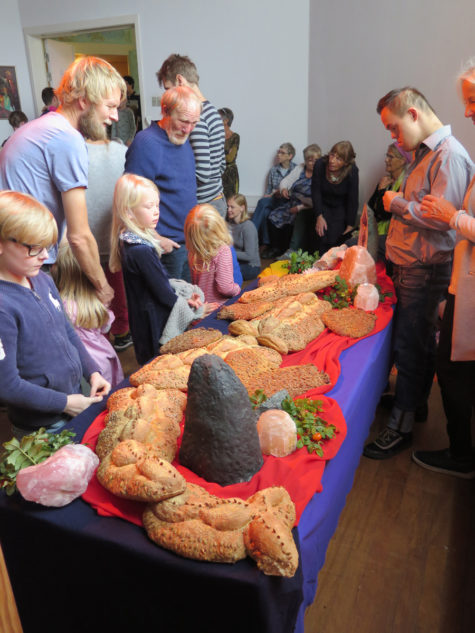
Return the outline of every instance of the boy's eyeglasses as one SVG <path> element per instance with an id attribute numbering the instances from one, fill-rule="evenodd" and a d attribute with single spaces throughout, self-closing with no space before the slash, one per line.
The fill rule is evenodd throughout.
<path id="1" fill-rule="evenodd" d="M 30 245 L 19 241 L 14 238 L 8 238 L 8 242 L 9 241 L 22 245 L 28 249 L 28 256 L 30 257 L 34 257 L 40 255 L 45 248 L 45 247 L 38 245 Z"/>

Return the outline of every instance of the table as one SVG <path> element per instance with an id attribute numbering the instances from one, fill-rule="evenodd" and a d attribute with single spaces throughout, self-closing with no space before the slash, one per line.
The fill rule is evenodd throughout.
<path id="1" fill-rule="evenodd" d="M 64 508 L 48 509 L 25 501 L 18 495 L 8 498 L 0 492 L 0 538 L 25 633 L 89 631 L 138 631 L 148 633 L 154 631 L 220 633 L 224 630 L 228 633 L 247 631 L 258 633 L 303 632 L 304 609 L 314 600 L 319 569 L 323 566 L 326 550 L 349 492 L 380 394 L 386 385 L 391 333 L 389 325 L 385 330 L 356 344 L 341 355 L 342 373 L 335 387 L 326 394 L 339 402 L 347 422 L 348 434 L 338 454 L 326 467 L 323 477 L 323 491 L 315 495 L 305 510 L 294 533 L 300 552 L 300 567 L 292 580 L 262 575 L 250 558 L 230 566 L 186 560 L 158 547 L 149 541 L 143 529 L 119 519 L 99 517 L 81 498 Z M 76 418 L 73 423 L 79 438 L 104 406 L 98 403 Z"/>

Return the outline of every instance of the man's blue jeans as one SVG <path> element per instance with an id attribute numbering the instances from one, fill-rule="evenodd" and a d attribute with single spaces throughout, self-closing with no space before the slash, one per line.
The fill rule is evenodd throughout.
<path id="1" fill-rule="evenodd" d="M 163 264 L 167 270 L 170 278 L 178 279 L 182 279 L 189 282 L 191 281 L 191 276 L 188 264 L 188 255 L 186 247 L 183 243 L 178 250 L 174 248 L 172 252 L 167 254 L 163 254 L 161 258 Z"/>
<path id="2" fill-rule="evenodd" d="M 393 278 L 398 302 L 396 308 L 393 336 L 394 361 L 398 371 L 393 412 L 414 412 L 417 407 L 426 403 L 431 389 L 435 371 L 436 347 L 436 329 L 438 304 L 445 298 L 450 279 L 452 262 L 442 264 L 405 266 L 394 265 Z M 392 414 L 388 426 L 403 432 L 412 432 L 413 416 L 396 415 Z"/>
<path id="3" fill-rule="evenodd" d="M 259 200 L 255 209 L 251 217 L 251 220 L 255 225 L 259 235 L 259 243 L 268 245 L 270 242 L 270 238 L 267 225 L 267 219 L 271 210 L 275 207 L 275 200 L 273 196 L 269 197 L 264 197 Z"/>

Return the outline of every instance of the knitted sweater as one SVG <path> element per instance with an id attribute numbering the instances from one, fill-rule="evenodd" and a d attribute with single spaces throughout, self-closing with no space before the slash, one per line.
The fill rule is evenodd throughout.
<path id="1" fill-rule="evenodd" d="M 181 145 L 175 145 L 168 138 L 168 134 L 153 121 L 150 127 L 137 134 L 128 150 L 126 155 L 125 172 L 139 175 L 154 181 L 160 192 L 160 218 L 156 228 L 158 233 L 181 244 L 185 242 L 183 229 L 185 220 L 191 208 L 197 204 L 196 191 L 195 164 L 193 151 L 188 141 Z"/>
<path id="2" fill-rule="evenodd" d="M 66 405 L 68 395 L 80 392 L 80 382 L 82 375 L 88 380 L 92 373 L 100 369 L 89 356 L 74 329 L 66 317 L 58 292 L 51 278 L 40 270 L 37 277 L 30 278 L 32 290 L 11 282 L 0 280 L 0 400 L 7 402 L 9 418 L 14 424 L 23 428 L 38 428 L 42 426 L 49 426 L 58 420 Z"/>
<path id="3" fill-rule="evenodd" d="M 260 262 L 258 238 L 257 230 L 255 226 L 249 219 L 239 224 L 229 224 L 237 256 L 238 262 L 246 263 L 252 266 L 260 267 L 261 263 Z"/>

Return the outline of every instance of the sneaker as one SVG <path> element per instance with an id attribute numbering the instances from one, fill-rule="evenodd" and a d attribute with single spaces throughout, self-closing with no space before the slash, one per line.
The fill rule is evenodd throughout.
<path id="1" fill-rule="evenodd" d="M 422 467 L 432 471 L 450 475 L 465 479 L 475 479 L 475 459 L 471 458 L 456 458 L 452 456 L 449 449 L 433 451 L 413 451 L 412 458 L 415 463 Z"/>
<path id="2" fill-rule="evenodd" d="M 381 431 L 375 441 L 365 446 L 363 452 L 363 456 L 373 459 L 386 459 L 396 455 L 407 447 L 412 443 L 412 433 L 403 433 L 387 427 Z"/>
<path id="3" fill-rule="evenodd" d="M 287 249 L 284 253 L 277 258 L 277 261 L 286 260 L 290 260 L 290 259 L 292 252 L 295 252 L 291 249 Z"/>
<path id="4" fill-rule="evenodd" d="M 114 337 L 113 346 L 116 351 L 120 352 L 125 350 L 134 344 L 130 332 L 129 332 L 124 335 L 116 336 Z"/>

